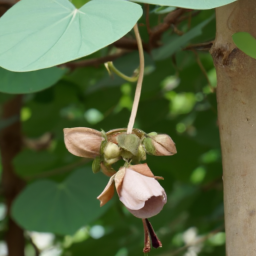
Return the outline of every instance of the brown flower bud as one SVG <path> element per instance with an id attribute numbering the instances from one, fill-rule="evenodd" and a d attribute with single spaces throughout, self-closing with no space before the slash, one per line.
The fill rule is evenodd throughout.
<path id="1" fill-rule="evenodd" d="M 147 152 L 148 153 L 153 155 L 162 156 L 169 156 L 177 153 L 176 147 L 175 144 L 169 135 L 165 134 L 161 134 L 152 133 L 148 134 L 146 138 L 144 138 L 143 143 L 143 144 Z"/>
<path id="2" fill-rule="evenodd" d="M 70 153 L 74 154 L 74 155 L 86 158 L 94 158 L 100 155 L 100 150 L 101 144 L 103 139 L 101 133 L 98 131 L 93 129 L 82 127 L 79 127 L 75 128 L 65 128 L 64 131 L 64 139 L 66 147 Z"/>

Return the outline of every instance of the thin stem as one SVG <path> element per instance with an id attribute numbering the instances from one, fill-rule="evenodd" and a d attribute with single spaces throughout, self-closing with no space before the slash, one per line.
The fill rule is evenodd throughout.
<path id="1" fill-rule="evenodd" d="M 144 230 L 144 249 L 143 247 L 144 256 L 145 256 L 146 254 L 147 256 L 150 251 L 151 250 L 150 237 L 148 229 L 146 222 L 146 220 L 144 219 L 142 219 Z"/>
<path id="2" fill-rule="evenodd" d="M 141 93 L 142 85 L 144 74 L 144 55 L 142 41 L 139 32 L 137 23 L 134 27 L 134 30 L 138 46 L 140 62 L 139 75 L 134 100 L 131 114 L 128 126 L 127 133 L 127 134 L 131 134 L 132 132 L 136 116 Z"/>
<path id="3" fill-rule="evenodd" d="M 108 62 L 105 64 L 107 69 L 108 69 L 113 72 L 120 77 L 129 82 L 136 82 L 138 79 L 138 75 L 133 76 L 131 77 L 127 76 L 120 71 L 114 66 L 113 62 L 109 61 L 111 62 Z"/>

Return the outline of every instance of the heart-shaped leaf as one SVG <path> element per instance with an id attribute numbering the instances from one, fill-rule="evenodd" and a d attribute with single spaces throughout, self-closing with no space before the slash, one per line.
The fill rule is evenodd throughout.
<path id="1" fill-rule="evenodd" d="M 87 169 L 79 169 L 69 176 L 64 182 L 59 184 L 49 180 L 43 180 L 33 183 L 24 189 L 14 202 L 12 209 L 12 215 L 16 222 L 24 228 L 28 230 L 32 230 L 42 232 L 49 232 L 61 234 L 73 234 L 81 227 L 96 219 L 108 209 L 109 204 L 101 208 L 99 202 L 96 198 L 101 192 L 108 182 L 106 178 L 101 174 L 94 175 L 88 167 Z"/>
<path id="2" fill-rule="evenodd" d="M 191 9 L 198 9 L 196 10 L 205 9 L 211 9 L 226 5 L 236 1 L 237 0 L 132 0 L 132 1 L 141 3 L 145 3 L 158 5 L 163 6 L 171 6 L 184 8 Z"/>
<path id="3" fill-rule="evenodd" d="M 113 0 L 95 0 L 87 3 L 78 10 L 69 0 L 22 0 L 9 10 L 0 20 L 0 66 L 13 71 L 31 71 L 50 67 L 86 56 L 116 41 L 130 31 L 142 14 L 142 8 L 138 5 L 127 1 Z"/>
<path id="4" fill-rule="evenodd" d="M 13 94 L 21 94 L 37 92 L 42 90 L 48 88 L 53 85 L 62 77 L 66 70 L 55 67 L 51 68 L 37 71 L 29 72 L 22 73 L 9 71 L 5 69 L 0 68 L 0 92 L 8 93 Z"/>
<path id="5" fill-rule="evenodd" d="M 255 59 L 256 59 L 256 38 L 253 37 L 250 33 L 244 32 L 238 32 L 234 34 L 233 35 L 232 37 L 235 44 L 238 48 L 251 57 Z"/>

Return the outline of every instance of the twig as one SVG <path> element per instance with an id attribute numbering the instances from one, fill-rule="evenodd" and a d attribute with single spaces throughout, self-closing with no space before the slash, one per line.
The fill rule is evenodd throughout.
<path id="1" fill-rule="evenodd" d="M 160 24 L 151 29 L 152 33 L 151 34 L 151 38 L 150 43 L 152 47 L 159 47 L 159 40 L 160 40 L 163 33 L 169 29 L 172 24 L 176 24 L 178 19 L 179 19 L 182 14 L 188 11 L 189 10 L 178 8 L 167 15 L 164 19 L 163 23 Z"/>
<path id="2" fill-rule="evenodd" d="M 124 55 L 129 52 L 131 51 L 127 50 L 122 50 L 117 53 L 110 55 L 98 58 L 89 59 L 75 62 L 70 62 L 60 65 L 60 67 L 67 67 L 71 69 L 71 70 L 77 68 L 82 67 L 86 67 L 90 66 L 97 67 L 100 65 L 110 61 L 112 61 Z"/>
<path id="3" fill-rule="evenodd" d="M 216 229 L 208 234 L 202 237 L 191 243 L 184 246 L 173 252 L 170 253 L 172 254 L 166 254 L 161 256 L 175 256 L 179 254 L 185 250 L 191 247 L 191 246 L 195 246 L 195 245 L 203 243 L 205 241 L 216 234 L 222 230 L 223 230 L 223 227 Z"/>
<path id="4" fill-rule="evenodd" d="M 39 256 L 41 252 L 40 250 L 34 242 L 31 236 L 27 233 L 25 233 L 25 237 L 27 238 L 29 242 L 33 247 L 35 251 L 35 256 Z"/>
<path id="5" fill-rule="evenodd" d="M 148 33 L 149 34 L 151 34 L 150 20 L 149 17 L 149 4 L 145 4 L 146 19 L 146 25 Z"/>
<path id="6" fill-rule="evenodd" d="M 144 74 L 144 55 L 142 41 L 139 32 L 137 23 L 134 27 L 134 30 L 136 38 L 138 45 L 140 62 L 139 75 L 134 100 L 131 114 L 128 126 L 127 133 L 127 134 L 131 134 L 132 132 L 136 116 L 141 93 L 142 85 Z"/>
<path id="7" fill-rule="evenodd" d="M 152 33 L 150 25 L 150 21 L 149 14 L 150 9 L 149 4 L 145 4 L 145 8 L 146 22 L 146 26 L 149 38 L 148 43 L 148 48 L 150 53 L 152 47 L 151 42 L 151 37 Z"/>
<path id="8" fill-rule="evenodd" d="M 208 41 L 210 42 L 206 42 L 197 44 L 190 45 L 184 48 L 183 50 L 195 50 L 204 51 L 208 51 L 212 48 L 213 42 L 214 41 Z"/>
<path id="9" fill-rule="evenodd" d="M 31 175 L 25 178 L 28 180 L 42 178 L 50 177 L 52 176 L 62 174 L 71 171 L 76 168 L 81 166 L 90 161 L 90 159 L 82 159 L 81 161 L 68 165 L 67 166 L 54 169 L 53 170 L 38 174 Z"/>

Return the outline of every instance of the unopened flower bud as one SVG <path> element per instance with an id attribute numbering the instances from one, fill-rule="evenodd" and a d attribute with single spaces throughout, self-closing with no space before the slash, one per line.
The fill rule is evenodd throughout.
<path id="1" fill-rule="evenodd" d="M 93 162 L 92 165 L 92 169 L 93 173 L 98 173 L 99 172 L 101 168 L 100 163 L 101 165 L 101 158 L 100 157 L 96 157 Z"/>
<path id="2" fill-rule="evenodd" d="M 162 156 L 167 156 L 172 155 L 177 153 L 177 151 L 175 145 L 175 144 L 169 135 L 165 134 L 163 134 L 149 133 L 145 139 L 144 137 L 143 144 L 147 152 L 148 153 L 153 155 Z"/>
<path id="3" fill-rule="evenodd" d="M 79 127 L 75 128 L 65 128 L 64 131 L 64 139 L 66 147 L 70 153 L 74 154 L 74 155 L 86 158 L 94 158 L 100 155 L 100 151 L 101 143 L 103 139 L 101 133 L 98 131 L 93 129 L 82 127 Z"/>
<path id="4" fill-rule="evenodd" d="M 144 145 L 140 145 L 138 149 L 138 153 L 137 156 L 133 156 L 132 158 L 132 162 L 135 163 L 140 163 L 141 161 L 145 161 L 146 159 L 146 152 L 144 147 L 142 146 Z"/>
<path id="5" fill-rule="evenodd" d="M 114 143 L 110 142 L 107 142 L 107 143 L 104 149 L 104 157 L 107 159 L 118 158 L 120 155 L 120 150 L 119 146 Z"/>
<path id="6" fill-rule="evenodd" d="M 137 156 L 140 160 L 141 161 L 145 161 L 146 159 L 146 152 L 143 146 L 141 145 L 140 144 L 138 151 L 138 155 Z"/>

